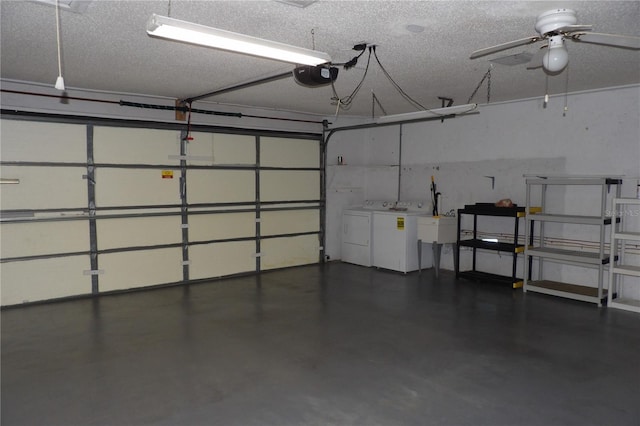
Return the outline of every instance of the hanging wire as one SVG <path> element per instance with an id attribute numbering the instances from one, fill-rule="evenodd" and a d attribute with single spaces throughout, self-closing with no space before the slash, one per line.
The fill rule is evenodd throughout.
<path id="1" fill-rule="evenodd" d="M 386 111 L 375 94 L 373 90 L 372 93 L 372 108 L 371 115 L 373 119 L 375 116 L 375 105 L 377 104 L 380 109 L 384 115 L 388 115 Z"/>
<path id="2" fill-rule="evenodd" d="M 371 115 L 372 120 L 375 116 L 375 104 L 376 98 L 375 94 L 372 89 L 372 97 L 371 114 Z"/>
<path id="3" fill-rule="evenodd" d="M 568 109 L 568 101 L 569 71 L 569 66 L 567 66 L 566 71 L 565 89 L 564 104 L 563 113 L 563 117 L 567 117 L 566 116 Z"/>
<path id="4" fill-rule="evenodd" d="M 365 46 L 358 55 L 354 57 L 350 60 L 343 64 L 342 64 L 344 69 L 347 70 L 356 66 L 359 59 L 365 52 L 367 50 Z"/>
<path id="5" fill-rule="evenodd" d="M 377 55 L 376 50 L 376 45 L 370 47 L 373 51 L 374 56 L 377 62 L 384 74 L 389 80 L 399 93 L 408 101 L 414 105 L 422 109 L 422 110 L 426 110 L 427 108 L 409 96 L 395 81 L 381 63 Z"/>
<path id="6" fill-rule="evenodd" d="M 545 92 L 543 104 L 543 108 L 546 108 L 549 100 L 549 89 L 548 91 L 549 85 L 549 75 L 545 73 Z"/>
<path id="7" fill-rule="evenodd" d="M 474 90 L 466 103 L 470 104 L 485 80 L 487 80 L 487 103 L 491 102 L 490 101 L 491 79 L 491 73 L 493 66 L 491 64 L 488 70 L 484 75 Z"/>
<path id="8" fill-rule="evenodd" d="M 363 75 L 360 81 L 356 87 L 351 94 L 345 97 L 340 97 L 337 92 L 333 81 L 331 81 L 331 85 L 334 96 L 330 99 L 336 103 L 337 101 L 338 109 L 348 109 L 358 93 L 361 88 L 368 73 L 371 57 L 371 49 L 369 49 L 369 54 L 366 67 Z M 362 55 L 361 53 L 358 57 Z"/>
<path id="9" fill-rule="evenodd" d="M 490 68 L 489 68 L 487 80 L 487 104 L 491 103 L 490 102 L 491 94 L 491 70 L 493 66 L 492 64 Z"/>
<path id="10" fill-rule="evenodd" d="M 337 118 L 339 114 L 342 104 L 340 99 L 338 99 L 336 104 L 336 108 L 335 117 Z"/>
<path id="11" fill-rule="evenodd" d="M 167 17 L 171 17 L 171 0 L 169 0 L 168 3 L 168 8 Z"/>
<path id="12" fill-rule="evenodd" d="M 191 131 L 192 121 L 191 122 L 192 116 L 192 102 L 187 102 L 186 105 L 188 111 L 187 126 L 187 131 L 184 140 L 188 142 L 194 139 L 191 135 Z"/>

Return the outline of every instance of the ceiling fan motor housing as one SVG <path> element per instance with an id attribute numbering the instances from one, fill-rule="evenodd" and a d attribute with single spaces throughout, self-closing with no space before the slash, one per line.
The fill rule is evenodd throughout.
<path id="1" fill-rule="evenodd" d="M 536 20 L 535 29 L 540 35 L 544 35 L 555 32 L 559 28 L 571 25 L 575 25 L 577 22 L 576 14 L 574 10 L 562 8 L 564 9 L 556 9 L 545 12 L 539 15 Z"/>

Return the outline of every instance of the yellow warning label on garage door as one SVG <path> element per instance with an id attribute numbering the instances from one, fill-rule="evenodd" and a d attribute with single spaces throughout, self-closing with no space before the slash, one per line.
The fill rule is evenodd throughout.
<path id="1" fill-rule="evenodd" d="M 162 179 L 173 179 L 173 171 L 171 170 L 163 170 L 162 173 Z"/>
<path id="2" fill-rule="evenodd" d="M 403 217 L 397 217 L 397 229 L 400 230 L 404 230 L 405 228 L 405 218 Z"/>

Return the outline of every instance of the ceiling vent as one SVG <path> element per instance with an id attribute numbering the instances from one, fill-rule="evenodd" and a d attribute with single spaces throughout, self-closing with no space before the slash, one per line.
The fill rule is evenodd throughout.
<path id="1" fill-rule="evenodd" d="M 32 2 L 46 5 L 56 7 L 57 2 L 61 10 L 65 10 L 81 14 L 85 12 L 92 0 L 35 0 L 31 0 Z"/>

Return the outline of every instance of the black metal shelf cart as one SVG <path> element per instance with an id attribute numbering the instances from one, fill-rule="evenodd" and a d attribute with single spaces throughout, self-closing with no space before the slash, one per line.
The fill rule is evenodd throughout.
<path id="1" fill-rule="evenodd" d="M 524 252 L 524 244 L 520 244 L 518 240 L 519 224 L 519 219 L 525 217 L 525 208 L 516 206 L 508 207 L 497 207 L 492 203 L 478 203 L 471 205 L 467 205 L 463 208 L 458 210 L 458 214 L 457 261 L 455 265 L 456 278 L 463 278 L 475 281 L 490 282 L 508 285 L 515 289 L 523 286 L 523 280 L 517 277 L 517 262 L 518 254 Z M 478 238 L 478 216 L 506 217 L 514 219 L 513 243 L 488 241 Z M 512 275 L 500 275 L 477 270 L 477 249 L 512 253 Z M 472 249 L 472 269 L 467 271 L 460 271 L 460 247 L 468 247 Z M 473 233 L 472 238 L 462 239 L 462 215 L 473 215 Z M 533 239 L 533 228 L 531 230 L 529 239 Z"/>

